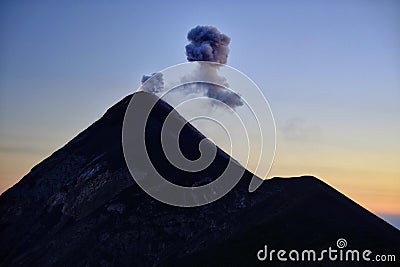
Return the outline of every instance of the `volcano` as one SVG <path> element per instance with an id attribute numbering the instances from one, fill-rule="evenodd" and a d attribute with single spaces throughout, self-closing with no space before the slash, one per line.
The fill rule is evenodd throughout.
<path id="1" fill-rule="evenodd" d="M 168 205 L 151 198 L 133 181 L 124 159 L 121 142 L 123 118 L 131 97 L 127 96 L 111 108 L 97 121 L 57 151 L 36 166 L 14 186 L 0 196 L 0 266 L 255 266 L 292 266 L 292 262 L 265 262 L 257 260 L 257 252 L 265 246 L 275 249 L 311 249 L 320 250 L 335 246 L 338 239 L 343 238 L 347 240 L 347 248 L 372 250 L 373 254 L 393 254 L 399 262 L 400 231 L 393 227 L 320 180 L 310 176 L 268 179 L 253 193 L 248 193 L 248 186 L 253 175 L 246 169 L 238 184 L 224 197 L 207 205 L 191 208 L 182 208 Z M 162 100 L 158 101 L 150 115 L 146 129 L 146 140 L 149 156 L 163 175 L 170 181 L 185 186 L 196 186 L 208 183 L 218 177 L 231 158 L 219 148 L 212 164 L 200 172 L 184 172 L 169 164 L 163 153 L 159 139 L 163 121 L 174 109 Z M 181 132 L 179 142 L 183 154 L 191 160 L 199 157 L 199 144 L 205 137 L 188 122 Z M 298 262 L 296 266 L 364 266 L 368 262 L 336 262 L 324 260 L 320 262 Z M 149 93 L 137 92 L 145 98 L 155 98 Z M 173 116 L 177 120 L 184 119 L 177 113 Z M 237 164 L 238 170 L 244 167 Z"/>

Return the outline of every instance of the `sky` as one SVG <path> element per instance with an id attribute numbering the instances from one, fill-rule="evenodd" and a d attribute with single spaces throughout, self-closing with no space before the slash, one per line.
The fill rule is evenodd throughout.
<path id="1" fill-rule="evenodd" d="M 270 104 L 277 127 L 277 146 L 276 157 L 269 177 L 275 176 L 288 177 L 309 174 L 316 176 L 366 208 L 400 228 L 400 141 L 400 1 L 254 1 L 231 3 L 227 1 L 146 1 L 5 1 L 0 2 L 0 192 L 4 191 L 22 178 L 34 166 L 66 143 L 100 117 L 113 104 L 139 87 L 141 76 L 158 71 L 175 64 L 186 62 L 185 49 L 187 31 L 198 25 L 212 25 L 231 37 L 230 52 L 228 64 L 249 76 L 261 89 Z"/>

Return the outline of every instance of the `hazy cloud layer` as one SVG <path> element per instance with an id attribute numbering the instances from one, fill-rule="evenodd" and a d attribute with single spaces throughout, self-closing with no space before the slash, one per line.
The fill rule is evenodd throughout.
<path id="1" fill-rule="evenodd" d="M 295 141 L 307 142 L 320 141 L 321 139 L 321 130 L 319 126 L 308 122 L 306 120 L 299 118 L 290 118 L 281 125 L 280 130 L 283 136 L 286 140 Z"/>

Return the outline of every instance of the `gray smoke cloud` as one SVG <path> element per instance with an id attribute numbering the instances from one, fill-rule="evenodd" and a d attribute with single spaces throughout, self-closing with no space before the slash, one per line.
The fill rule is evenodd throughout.
<path id="1" fill-rule="evenodd" d="M 214 62 L 226 65 L 229 52 L 228 46 L 230 42 L 230 37 L 220 32 L 217 28 L 210 26 L 197 26 L 189 31 L 187 38 L 190 43 L 185 48 L 188 61 L 205 61 Z M 239 95 L 232 91 L 227 89 L 229 85 L 224 77 L 218 75 L 219 64 L 199 64 L 197 70 L 193 73 L 193 77 L 184 77 L 181 82 L 186 82 L 192 80 L 207 80 L 223 86 L 200 82 L 189 85 L 182 86 L 180 90 L 181 92 L 177 97 L 194 93 L 201 93 L 209 98 L 218 100 L 233 108 L 243 105 L 243 101 Z M 154 73 L 151 75 L 143 75 L 142 80 L 142 90 L 151 93 L 158 93 L 164 91 L 164 81 L 161 73 Z"/>
<path id="2" fill-rule="evenodd" d="M 186 53 L 188 61 L 210 61 L 219 63 L 226 64 L 229 52 L 228 46 L 230 42 L 230 37 L 224 34 L 220 33 L 218 29 L 214 27 L 210 26 L 197 26 L 189 31 L 187 38 L 191 43 L 186 46 Z"/>
<path id="3" fill-rule="evenodd" d="M 230 37 L 220 32 L 217 28 L 210 26 L 197 26 L 189 31 L 187 38 L 190 44 L 186 45 L 186 53 L 188 61 L 208 61 L 222 64 L 226 64 L 229 52 L 228 46 L 230 42 Z M 207 64 L 205 65 L 200 65 L 196 74 L 197 78 L 206 76 L 208 81 L 209 80 L 224 86 L 208 84 L 204 87 L 206 96 L 220 101 L 233 108 L 243 105 L 243 102 L 240 96 L 232 91 L 228 90 L 229 86 L 225 78 L 218 75 L 218 71 L 219 65 Z"/>

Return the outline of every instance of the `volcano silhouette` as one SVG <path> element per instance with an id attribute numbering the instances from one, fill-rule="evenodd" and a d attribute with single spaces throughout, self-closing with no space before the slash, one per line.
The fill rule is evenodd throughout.
<path id="1" fill-rule="evenodd" d="M 0 196 L 0 266 L 255 266 L 293 266 L 292 262 L 262 262 L 257 259 L 257 252 L 266 245 L 273 249 L 310 249 L 321 250 L 330 247 L 336 248 L 336 241 L 340 238 L 346 239 L 349 249 L 370 249 L 373 253 L 393 254 L 399 262 L 400 231 L 352 201 L 342 194 L 315 177 L 275 178 L 267 180 L 253 193 L 248 193 L 248 186 L 253 175 L 246 170 L 235 188 L 222 198 L 210 204 L 193 208 L 180 208 L 161 203 L 148 195 L 135 183 L 128 170 L 122 153 L 121 134 L 124 115 L 132 95 L 128 96 L 107 111 L 104 116 L 34 168 L 14 186 Z M 195 186 L 208 183 L 220 176 L 229 160 L 229 156 L 219 149 L 213 162 L 209 167 L 197 173 L 181 171 L 169 163 L 162 151 L 160 137 L 163 120 L 173 111 L 176 120 L 183 120 L 166 102 L 159 100 L 150 115 L 146 129 L 146 140 L 149 156 L 159 172 L 170 181 L 185 186 Z M 206 138 L 188 122 L 181 132 L 179 141 L 182 152 L 189 159 L 199 158 L 199 142 Z M 305 262 L 303 266 L 365 266 L 366 262 Z M 143 98 L 156 96 L 141 92 Z"/>

